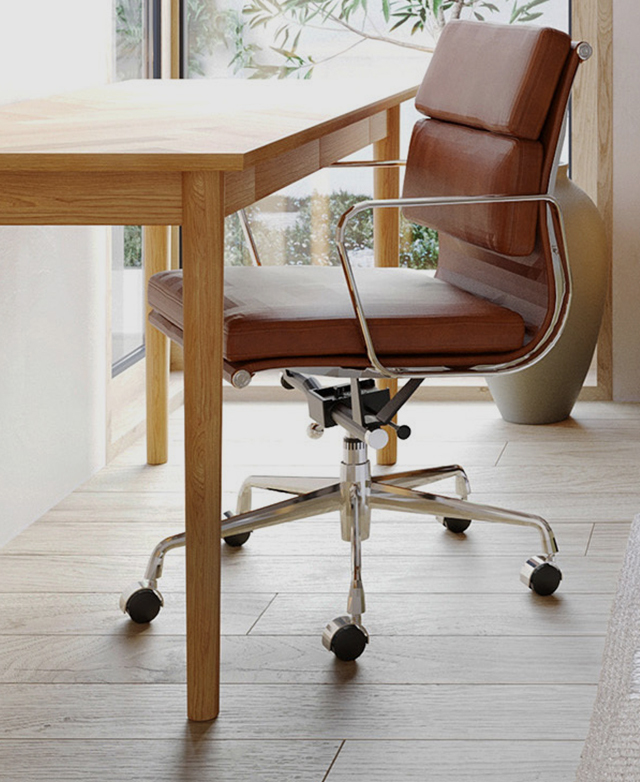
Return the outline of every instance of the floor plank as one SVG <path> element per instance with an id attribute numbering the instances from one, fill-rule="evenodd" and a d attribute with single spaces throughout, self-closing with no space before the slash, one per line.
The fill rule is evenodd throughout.
<path id="1" fill-rule="evenodd" d="M 488 595 L 475 593 L 445 594 L 428 593 L 402 594 L 373 593 L 369 595 L 364 622 L 372 635 L 403 636 L 442 635 L 449 636 L 510 636 L 595 635 L 600 634 L 610 612 L 613 594 L 563 594 L 559 592 L 550 598 L 545 598 L 523 591 L 518 593 Z M 251 630 L 252 634 L 269 635 L 284 635 L 312 634 L 346 608 L 347 592 L 346 588 L 342 595 L 278 594 Z"/>
<path id="2" fill-rule="evenodd" d="M 0 779 L 15 782 L 86 782 L 92 780 L 103 782 L 122 782 L 129 779 L 138 782 L 193 782 L 197 780 L 214 780 L 218 782 L 282 782 L 289 779 L 298 782 L 323 782 L 327 770 L 341 746 L 341 741 L 315 741 L 249 740 L 201 741 L 198 735 L 192 737 L 186 729 L 184 737 L 172 740 L 123 740 L 111 741 L 102 739 L 54 741 L 48 739 L 0 741 L 0 768 L 10 769 L 8 777 L 0 769 Z"/>
<path id="3" fill-rule="evenodd" d="M 589 684 L 597 684 L 604 643 L 603 636 L 486 636 L 373 636 L 364 659 L 356 665 L 335 664 L 320 642 L 320 632 L 305 636 L 273 635 L 223 636 L 221 679 L 226 684 L 376 684 Z M 139 632 L 108 635 L 22 635 L 0 636 L 0 683 L 140 684 L 185 683 L 185 635 L 163 635 L 145 630 Z"/>
<path id="4" fill-rule="evenodd" d="M 475 501 L 531 512 L 545 517 L 552 523 L 567 521 L 582 523 L 630 523 L 640 507 L 640 491 L 636 488 L 629 492 L 615 491 L 615 499 L 609 494 L 588 494 L 584 497 L 566 494 L 560 486 L 553 491 L 537 492 L 533 484 L 528 491 L 506 493 L 499 488 L 491 492 L 476 489 L 470 497 Z M 66 522 L 77 521 L 84 523 L 122 521 L 129 523 L 144 522 L 154 522 L 160 519 L 175 521 L 178 526 L 184 526 L 184 497 L 180 490 L 155 493 L 150 491 L 77 492 L 70 495 L 45 514 L 41 520 L 53 520 Z M 229 507 L 235 507 L 235 491 L 227 491 L 225 497 Z M 415 516 L 394 514 L 395 519 L 415 520 Z"/>
<path id="5" fill-rule="evenodd" d="M 525 552 L 530 544 L 537 541 L 537 533 L 507 525 L 477 524 L 467 533 L 459 535 L 448 532 L 432 516 L 412 520 L 396 519 L 379 512 L 374 513 L 370 537 L 364 545 L 366 557 L 451 554 L 459 552 L 463 556 L 496 556 Z M 160 540 L 179 531 L 176 523 L 164 519 L 156 522 L 139 522 L 135 526 L 122 522 L 62 522 L 47 519 L 36 522 L 3 549 L 7 554 L 44 554 L 63 556 L 121 555 L 148 556 Z M 267 528 L 256 533 L 244 551 L 252 556 L 302 556 L 308 554 L 324 556 L 348 556 L 348 545 L 341 540 L 338 515 L 333 513 L 332 520 L 306 519 L 287 525 Z M 608 547 L 605 534 L 599 534 L 594 547 L 592 523 L 556 523 L 555 530 L 563 555 L 584 555 L 590 545 L 594 553 L 619 554 L 624 531 L 616 529 Z M 171 557 L 179 553 L 176 549 Z"/>
<path id="6" fill-rule="evenodd" d="M 510 554 L 492 558 L 489 566 L 484 558 L 464 555 L 371 557 L 365 560 L 364 569 L 365 585 L 368 592 L 404 594 L 425 591 L 436 593 L 483 593 L 487 594 L 520 593 L 526 589 L 520 581 L 519 574 L 526 557 L 539 553 L 539 545 L 533 544 L 519 555 Z M 92 557 L 0 554 L 1 589 L 3 593 L 32 591 L 36 593 L 113 592 L 142 577 L 147 563 L 147 557 Z M 342 557 L 320 556 L 253 556 L 242 551 L 225 550 L 223 561 L 223 589 L 228 592 L 343 592 L 349 583 L 349 558 L 346 551 Z M 621 562 L 619 557 L 581 557 L 563 556 L 559 561 L 563 572 L 562 593 L 615 593 Z M 160 588 L 165 593 L 184 591 L 184 557 L 178 555 L 166 561 Z M 31 578 L 32 572 L 38 572 L 38 579 Z M 589 559 L 590 567 L 585 567 L 585 559 Z"/>
<path id="7" fill-rule="evenodd" d="M 33 634 L 38 635 L 72 634 L 81 636 L 103 634 L 117 641 L 122 637 L 133 638 L 144 632 L 149 636 L 181 634 L 185 632 L 185 596 L 184 591 L 171 593 L 162 612 L 162 621 L 146 626 L 140 626 L 133 623 L 119 609 L 119 594 L 114 592 L 98 593 L 26 593 L 0 594 L 0 636 Z M 243 635 L 250 631 L 260 616 L 275 597 L 275 593 L 245 593 L 239 594 L 222 594 L 222 632 L 226 635 Z"/>
<path id="8" fill-rule="evenodd" d="M 588 551 L 588 555 L 613 555 L 622 556 L 626 549 L 631 525 L 630 521 L 621 523 L 595 524 L 592 535 L 589 542 Z"/>
<path id="9" fill-rule="evenodd" d="M 408 746 L 404 741 L 348 741 L 341 750 L 326 782 L 387 782 L 392 779 L 407 782 L 436 782 L 445 779 L 467 782 L 537 782 L 544 780 L 555 782 L 573 782 L 581 748 L 580 742 L 555 741 L 551 742 L 526 742 L 414 741 Z"/>
<path id="10" fill-rule="evenodd" d="M 610 463 L 563 461 L 552 463 L 547 461 L 529 463 L 524 470 L 524 464 L 500 464 L 496 466 L 475 465 L 467 470 L 473 491 L 512 493 L 532 491 L 534 486 L 536 492 L 558 491 L 559 485 L 566 494 L 604 494 L 611 500 L 611 486 L 616 485 L 616 491 L 627 493 L 635 492 L 640 500 L 640 467 L 622 472 L 618 466 Z M 167 464 L 157 466 L 143 465 L 106 467 L 79 488 L 77 492 L 110 492 L 134 491 L 177 492 L 184 483 L 184 469 L 182 465 Z M 245 476 L 249 474 L 280 474 L 264 463 L 250 462 L 238 467 L 229 468 L 223 475 L 224 485 L 236 490 Z M 317 466 L 317 475 L 330 477 L 336 474 L 339 460 Z M 309 466 L 296 464 L 289 466 L 284 474 L 305 476 L 310 473 Z M 409 468 L 416 465 L 403 461 L 402 465 Z"/>
<path id="11" fill-rule="evenodd" d="M 216 722 L 191 725 L 188 732 L 205 740 L 236 739 L 374 739 L 575 740 L 584 740 L 595 695 L 596 685 L 544 685 L 544 719 L 531 720 L 531 708 L 542 696 L 538 685 L 370 685 L 364 688 L 353 685 L 290 685 L 285 688 L 275 685 L 223 685 L 221 689 L 221 712 Z M 122 685 L 4 684 L 0 686 L 0 738 L 100 739 L 179 739 L 185 737 L 184 685 Z"/>

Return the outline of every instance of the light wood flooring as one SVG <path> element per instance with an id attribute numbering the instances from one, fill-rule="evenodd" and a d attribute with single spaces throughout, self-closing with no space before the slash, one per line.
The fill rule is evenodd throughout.
<path id="1" fill-rule="evenodd" d="M 0 781 L 185 782 L 396 782 L 573 782 L 595 694 L 608 617 L 631 520 L 640 510 L 640 406 L 582 402 L 568 422 L 542 428 L 506 424 L 491 403 L 412 403 L 403 414 L 415 434 L 400 446 L 398 469 L 460 462 L 470 474 L 474 499 L 541 514 L 555 526 L 565 578 L 556 596 L 539 599 L 519 582 L 520 566 L 540 548 L 536 531 L 475 523 L 464 536 L 453 536 L 431 519 L 376 513 L 363 556 L 371 644 L 358 663 L 338 663 L 319 643 L 324 623 L 345 611 L 349 576 L 349 546 L 341 541 L 336 517 L 312 519 L 254 534 L 243 550 L 223 550 L 222 712 L 213 724 L 189 724 L 185 718 L 184 605 L 184 554 L 169 553 L 161 586 L 167 604 L 151 626 L 134 626 L 117 609 L 119 591 L 142 576 L 148 554 L 159 538 L 182 530 L 182 410 L 171 416 L 171 463 L 154 468 L 144 464 L 144 444 L 134 445 L 0 551 Z M 342 448 L 337 428 L 317 442 L 305 438 L 307 419 L 303 404 L 227 404 L 225 415 L 224 488 L 227 506 L 247 473 L 336 474 Z"/>

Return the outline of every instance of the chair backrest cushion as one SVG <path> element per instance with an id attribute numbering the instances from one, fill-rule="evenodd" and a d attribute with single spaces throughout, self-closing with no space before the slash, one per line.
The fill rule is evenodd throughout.
<path id="1" fill-rule="evenodd" d="M 547 189 L 542 179 L 550 150 L 541 140 L 557 89 L 561 83 L 572 52 L 571 38 L 560 30 L 464 21 L 447 23 L 416 98 L 416 107 L 431 118 L 416 123 L 409 152 L 403 193 L 405 197 L 456 195 L 515 195 L 536 194 Z M 502 205 L 406 209 L 405 214 L 410 219 L 444 232 L 480 248 L 511 256 L 527 256 L 534 250 L 540 210 L 531 204 L 506 204 Z"/>
<path id="2" fill-rule="evenodd" d="M 433 118 L 530 140 L 538 139 L 549 110 L 550 105 L 571 48 L 571 38 L 566 34 L 553 28 L 536 28 L 518 25 L 510 26 L 464 21 L 454 21 L 446 24 L 416 98 L 416 107 L 422 113 Z"/>
<path id="3" fill-rule="evenodd" d="M 539 192 L 543 155 L 542 145 L 538 141 L 524 140 L 430 119 L 417 122 L 413 132 L 404 183 L 404 197 L 425 196 L 505 194 L 527 194 Z M 430 226 L 487 249 L 511 255 L 529 255 L 535 245 L 537 204 L 507 204 L 405 208 L 404 213 L 410 220 Z"/>

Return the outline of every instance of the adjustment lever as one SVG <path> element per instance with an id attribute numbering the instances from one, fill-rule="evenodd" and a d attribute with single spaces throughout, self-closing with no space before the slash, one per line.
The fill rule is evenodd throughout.
<path id="1" fill-rule="evenodd" d="M 391 427 L 396 433 L 397 437 L 401 440 L 405 440 L 409 438 L 411 434 L 411 428 L 407 425 L 399 425 L 392 422 L 390 422 L 386 425 Z"/>

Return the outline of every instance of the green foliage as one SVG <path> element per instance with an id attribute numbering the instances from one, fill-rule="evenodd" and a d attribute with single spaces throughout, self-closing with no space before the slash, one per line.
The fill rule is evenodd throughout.
<path id="1" fill-rule="evenodd" d="M 116 79 L 121 80 L 132 78 L 140 78 L 142 74 L 142 68 L 144 31 L 142 9 L 142 3 L 138 0 L 117 0 L 115 7 L 116 74 Z"/>
<path id="2" fill-rule="evenodd" d="M 532 9 L 548 1 L 546 0 L 530 0 L 519 6 L 517 0 L 514 1 L 510 19 L 510 23 L 519 22 L 531 22 L 539 18 L 543 15 L 543 11 L 532 12 Z"/>
<path id="3" fill-rule="evenodd" d="M 336 266 L 340 263 L 334 239 L 338 219 L 345 210 L 370 196 L 338 190 L 325 197 L 317 193 L 304 197 L 282 196 L 270 200 L 270 209 L 267 213 L 259 204 L 249 211 L 252 230 L 264 264 L 308 265 L 312 264 Z M 403 222 L 400 261 L 401 265 L 418 269 L 436 269 L 438 253 L 437 233 L 431 229 Z M 359 214 L 349 225 L 345 241 L 347 249 L 356 259 L 359 254 L 371 257 L 373 242 L 373 216 L 369 211 Z M 225 263 L 232 265 L 243 265 L 250 263 L 238 218 L 234 215 L 227 220 L 225 235 Z M 285 226 L 268 216 L 275 211 L 284 218 Z"/>
<path id="4" fill-rule="evenodd" d="M 142 226 L 130 226 L 124 226 L 124 268 L 142 268 Z"/>
<path id="5" fill-rule="evenodd" d="M 282 57 L 284 62 L 278 66 L 257 57 L 265 51 L 254 45 L 250 57 L 245 62 L 245 68 L 258 78 L 283 77 L 295 75 L 307 78 L 319 63 L 311 54 L 300 52 L 301 37 L 305 29 L 320 27 L 350 33 L 351 43 L 346 46 L 344 51 L 365 40 L 374 40 L 424 51 L 433 51 L 432 47 L 419 42 L 423 33 L 430 33 L 434 40 L 449 20 L 467 17 L 482 21 L 498 11 L 512 0 L 402 0 L 249 0 L 243 10 L 247 23 L 245 32 L 267 28 L 272 31 L 272 43 L 268 51 Z M 509 22 L 531 22 L 543 15 L 536 8 L 549 0 L 513 0 Z M 394 38 L 392 32 L 404 27 L 416 41 Z M 380 30 L 380 17 L 386 29 Z"/>
<path id="6" fill-rule="evenodd" d="M 437 269 L 439 248 L 437 231 L 414 223 L 410 223 L 403 218 L 400 225 L 404 227 L 403 235 L 404 242 L 401 242 L 399 257 L 399 265 L 407 268 L 418 269 Z"/>
<path id="7" fill-rule="evenodd" d="M 135 46 L 142 45 L 143 37 L 142 5 L 140 0 L 117 0 L 115 9 L 116 17 L 116 34 L 123 42 L 127 42 L 131 45 Z"/>

